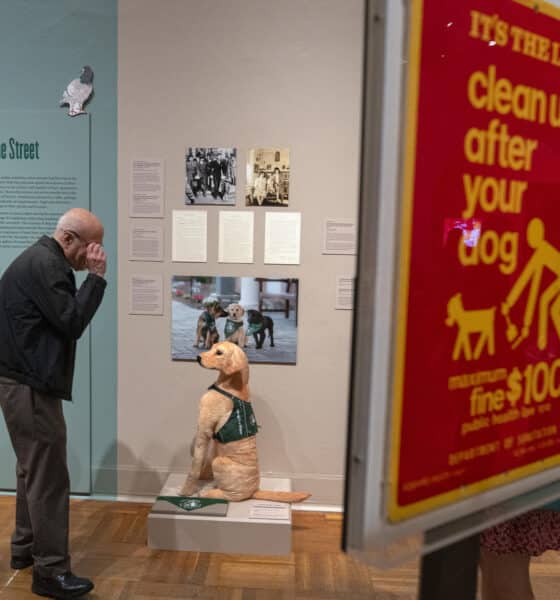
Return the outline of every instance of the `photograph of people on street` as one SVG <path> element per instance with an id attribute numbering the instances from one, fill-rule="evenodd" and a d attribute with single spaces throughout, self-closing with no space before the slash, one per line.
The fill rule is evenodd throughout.
<path id="1" fill-rule="evenodd" d="M 289 186 L 290 162 L 289 149 L 283 148 L 259 148 L 249 150 L 247 162 L 246 206 L 289 206 Z"/>
<path id="2" fill-rule="evenodd" d="M 198 147 L 187 147 L 185 155 L 185 205 L 235 205 L 236 201 L 236 148 Z"/>
<path id="3" fill-rule="evenodd" d="M 297 351 L 297 316 L 299 280 L 291 278 L 278 278 L 178 276 L 172 276 L 171 288 L 172 318 L 171 351 L 173 360 L 195 361 L 200 352 L 207 350 L 216 342 L 227 340 L 237 344 L 245 350 L 250 363 L 295 364 Z"/>

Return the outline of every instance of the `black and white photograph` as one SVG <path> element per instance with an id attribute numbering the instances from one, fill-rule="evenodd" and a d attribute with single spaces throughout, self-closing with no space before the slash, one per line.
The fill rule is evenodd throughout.
<path id="1" fill-rule="evenodd" d="M 289 202 L 290 156 L 289 148 L 259 148 L 249 150 L 246 169 L 247 173 L 246 200 L 246 206 L 268 206 L 287 207 Z"/>
<path id="2" fill-rule="evenodd" d="M 236 204 L 236 182 L 237 152 L 236 148 L 202 147 L 187 147 L 185 154 L 185 205 L 212 205 L 231 206 Z"/>
<path id="3" fill-rule="evenodd" d="M 213 343 L 226 340 L 237 344 L 245 351 L 250 363 L 296 364 L 297 348 L 297 329 L 299 280 L 292 278 L 281 278 L 201 276 L 189 276 L 177 275 L 172 277 L 171 286 L 172 317 L 171 352 L 173 360 L 195 361 L 200 353 L 212 347 Z"/>

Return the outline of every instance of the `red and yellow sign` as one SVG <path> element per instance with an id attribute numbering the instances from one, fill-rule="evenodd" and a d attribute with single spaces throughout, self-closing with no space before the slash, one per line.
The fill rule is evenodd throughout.
<path id="1" fill-rule="evenodd" d="M 396 522 L 560 464 L 560 11 L 548 4 L 525 0 L 414 0 L 409 68 L 403 220 L 399 290 L 399 304 L 392 435 L 389 517 Z"/>

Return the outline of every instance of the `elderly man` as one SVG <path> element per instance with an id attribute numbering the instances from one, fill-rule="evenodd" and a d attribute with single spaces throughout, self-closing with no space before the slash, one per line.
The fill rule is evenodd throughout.
<path id="1" fill-rule="evenodd" d="M 40 595 L 64 599 L 79 597 L 94 588 L 92 581 L 72 575 L 68 547 L 69 485 L 66 450 L 66 429 L 61 400 L 71 399 L 76 343 L 88 325 L 102 301 L 105 288 L 106 254 L 102 247 L 104 229 L 98 218 L 85 209 L 73 208 L 60 217 L 53 237 L 44 236 L 18 256 L 5 271 L 0 281 L 0 403 L 17 460 L 16 524 L 11 543 L 11 567 L 20 569 L 33 565 L 32 591 Z M 90 272 L 77 290 L 73 270 Z"/>

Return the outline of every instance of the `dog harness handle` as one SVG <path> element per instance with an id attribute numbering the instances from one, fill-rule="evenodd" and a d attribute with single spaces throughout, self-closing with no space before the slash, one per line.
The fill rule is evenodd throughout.
<path id="1" fill-rule="evenodd" d="M 258 431 L 258 427 L 254 413 L 251 404 L 226 391 L 214 384 L 207 389 L 214 390 L 231 399 L 234 405 L 233 409 L 228 419 L 221 429 L 213 435 L 213 438 L 224 444 L 235 441 L 254 436 Z"/>

